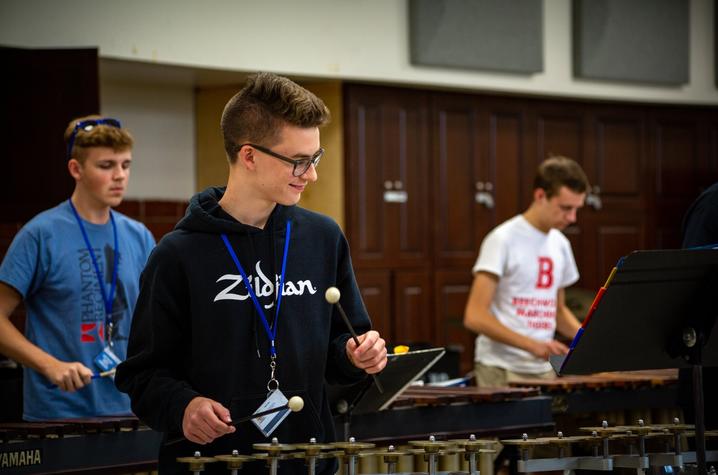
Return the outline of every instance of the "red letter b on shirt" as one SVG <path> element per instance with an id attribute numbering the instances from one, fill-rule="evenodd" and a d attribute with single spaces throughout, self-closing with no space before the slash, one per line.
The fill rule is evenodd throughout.
<path id="1" fill-rule="evenodd" d="M 538 277 L 537 281 L 536 288 L 551 288 L 553 281 L 553 263 L 551 258 L 547 257 L 538 257 Z"/>

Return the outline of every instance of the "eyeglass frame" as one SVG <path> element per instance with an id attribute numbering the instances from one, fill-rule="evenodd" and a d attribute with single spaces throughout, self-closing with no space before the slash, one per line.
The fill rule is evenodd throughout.
<path id="1" fill-rule="evenodd" d="M 320 147 L 318 151 L 310 158 L 296 159 L 292 159 L 271 150 L 265 147 L 250 143 L 243 143 L 237 148 L 238 152 L 242 147 L 247 146 L 253 147 L 261 152 L 280 160 L 293 165 L 292 176 L 299 177 L 305 174 L 309 169 L 312 164 L 316 168 L 325 152 L 324 148 Z M 297 174 L 297 166 L 305 166 L 306 163 L 306 167 L 301 173 Z"/>
<path id="2" fill-rule="evenodd" d="M 68 139 L 67 156 L 68 160 L 72 158 L 71 155 L 74 144 L 77 134 L 81 129 L 87 132 L 89 132 L 97 126 L 102 125 L 106 125 L 117 128 L 122 128 L 121 122 L 119 120 L 112 118 L 101 118 L 99 119 L 87 119 L 79 122 L 74 126 L 73 130 Z M 88 129 L 85 129 L 89 126 L 92 126 Z"/>

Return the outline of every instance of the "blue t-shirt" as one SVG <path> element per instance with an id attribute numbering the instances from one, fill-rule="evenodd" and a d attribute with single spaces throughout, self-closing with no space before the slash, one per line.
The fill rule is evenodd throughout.
<path id="1" fill-rule="evenodd" d="M 104 339 L 105 309 L 94 265 L 71 207 L 67 201 L 37 215 L 22 228 L 15 237 L 0 267 L 0 280 L 17 290 L 23 297 L 27 314 L 25 336 L 44 351 L 65 362 L 78 361 L 94 371 L 100 372 L 93 360 L 107 344 Z M 29 421 L 131 414 L 128 396 L 118 391 L 110 377 L 93 379 L 90 384 L 72 393 L 53 387 L 48 379 L 32 369 L 24 368 L 24 401 L 23 418 Z M 121 360 L 125 359 L 131 319 L 138 294 L 139 276 L 155 243 L 153 236 L 144 225 L 113 210 L 118 236 L 118 273 L 112 312 L 114 324 L 113 350 Z M 111 282 L 114 258 L 114 242 L 112 224 L 96 225 L 83 220 L 108 296 Z"/>

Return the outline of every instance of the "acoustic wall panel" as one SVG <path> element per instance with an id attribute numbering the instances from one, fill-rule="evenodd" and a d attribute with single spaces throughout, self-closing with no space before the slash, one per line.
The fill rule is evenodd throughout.
<path id="1" fill-rule="evenodd" d="M 413 64 L 420 65 L 498 71 L 529 74 L 543 71 L 543 1 L 538 0 L 409 0 L 410 57 Z"/>
<path id="2" fill-rule="evenodd" d="M 689 78 L 689 0 L 573 0 L 574 62 L 574 75 L 583 78 L 668 84 L 686 84 Z"/>

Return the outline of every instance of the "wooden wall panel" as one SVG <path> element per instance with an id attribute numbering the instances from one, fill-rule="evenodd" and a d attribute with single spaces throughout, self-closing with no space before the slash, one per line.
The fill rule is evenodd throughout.
<path id="1" fill-rule="evenodd" d="M 655 147 L 656 185 L 657 198 L 668 200 L 679 199 L 695 195 L 695 173 L 698 164 L 697 145 L 697 135 L 695 127 L 692 123 L 667 120 L 660 120 L 656 125 L 654 143 Z"/>
<path id="2" fill-rule="evenodd" d="M 582 122 L 580 116 L 566 116 L 555 113 L 543 113 L 538 116 L 536 124 L 537 144 L 536 157 L 536 164 L 540 163 L 543 159 L 553 155 L 563 155 L 580 162 L 582 158 Z"/>
<path id="3" fill-rule="evenodd" d="M 385 172 L 386 161 L 378 159 L 383 153 L 380 140 L 381 134 L 381 111 L 378 105 L 358 105 L 349 109 L 350 125 L 357 135 L 349 137 L 350 146 L 349 151 L 357 155 L 350 161 L 348 187 L 356 192 L 349 194 L 351 207 L 355 210 L 348 223 L 355 237 L 353 249 L 358 259 L 379 259 L 383 257 L 385 235 L 379 231 L 386 219 L 385 208 L 381 206 L 381 195 L 376 187 L 367 185 L 381 182 Z"/>
<path id="4" fill-rule="evenodd" d="M 505 106 L 495 106 L 489 105 L 488 132 L 489 149 L 488 154 L 488 161 L 490 169 L 490 177 L 487 181 L 492 183 L 495 200 L 494 225 L 504 221 L 523 211 L 529 204 L 523 200 L 521 193 L 522 177 L 529 173 L 522 167 L 525 158 L 523 149 L 524 119 L 522 112 L 514 107 L 510 109 Z"/>
<path id="5" fill-rule="evenodd" d="M 435 251 L 438 265 L 460 265 L 476 258 L 476 244 L 490 228 L 491 216 L 487 219 L 484 209 L 478 209 L 474 200 L 477 182 L 484 182 L 490 171 L 480 169 L 481 163 L 480 127 L 478 113 L 471 100 L 464 96 L 453 95 L 440 98 L 434 102 L 432 113 L 432 122 L 434 126 L 433 160 L 435 191 Z"/>
<path id="6" fill-rule="evenodd" d="M 393 311 L 391 304 L 392 299 L 391 294 L 390 270 L 362 270 L 360 269 L 356 271 L 356 279 L 361 291 L 362 298 L 372 322 L 372 328 L 380 333 L 385 340 L 390 341 L 393 337 L 392 321 Z"/>
<path id="7" fill-rule="evenodd" d="M 470 370 L 473 351 L 473 335 L 463 328 L 463 313 L 472 280 L 471 271 L 483 239 L 492 228 L 530 206 L 535 167 L 550 155 L 565 155 L 581 163 L 593 188 L 575 224 L 564 231 L 572 246 L 582 279 L 576 285 L 591 294 L 601 286 L 619 258 L 637 249 L 668 248 L 680 246 L 680 222 L 688 206 L 708 184 L 718 180 L 718 108 L 603 103 L 463 94 L 438 91 L 410 91 L 379 87 L 348 86 L 348 102 L 355 100 L 367 106 L 383 100 L 379 113 L 366 120 L 365 129 L 376 135 L 383 133 L 374 160 L 391 162 L 383 173 L 397 174 L 408 181 L 412 154 L 401 150 L 412 145 L 418 156 L 418 168 L 431 178 L 423 194 L 429 205 L 406 211 L 373 201 L 365 211 L 357 199 L 348 202 L 347 215 L 368 216 L 370 212 L 383 218 L 360 231 L 364 233 L 376 233 L 377 259 L 369 260 L 353 245 L 354 229 L 348 232 L 357 269 L 375 268 L 388 271 L 390 292 L 382 292 L 390 301 L 393 338 L 420 341 L 426 336 L 436 345 L 463 345 L 462 369 Z M 423 261 L 399 250 L 411 247 L 409 241 L 396 240 L 401 228 L 394 223 L 415 218 L 415 234 L 432 232 L 424 243 L 431 245 Z M 494 207 L 476 202 L 477 191 L 488 192 Z M 377 174 L 364 180 L 381 189 L 386 178 Z M 409 129 L 421 129 L 425 123 L 429 132 L 415 134 L 413 141 L 407 139 Z M 361 151 L 348 149 L 349 167 L 357 166 L 350 161 Z M 361 188 L 348 190 L 348 194 L 363 197 Z M 432 151 L 428 160 L 418 152 L 422 150 Z M 415 126 L 402 126 L 411 123 L 412 113 L 418 118 Z M 422 107 L 428 111 L 428 120 L 420 113 Z M 410 104 L 401 101 L 412 96 L 415 100 Z M 413 182 L 425 184 L 416 176 Z M 348 137 L 358 132 L 347 130 Z"/>
<path id="8" fill-rule="evenodd" d="M 414 103 L 415 99 L 423 99 L 423 97 L 406 97 L 390 111 L 395 117 L 388 123 L 396 126 L 396 130 L 385 129 L 385 133 L 396 133 L 398 148 L 393 156 L 397 159 L 391 161 L 397 166 L 389 180 L 393 179 L 395 191 L 406 191 L 408 198 L 405 203 L 398 203 L 388 206 L 398 211 L 396 218 L 397 249 L 400 260 L 418 263 L 427 258 L 431 236 L 427 231 L 430 227 L 430 191 L 430 181 L 428 157 L 428 109 L 420 102 Z"/>
<path id="9" fill-rule="evenodd" d="M 473 369 L 474 347 L 476 335 L 464 328 L 463 323 L 464 312 L 473 280 L 470 269 L 464 270 L 437 270 L 434 277 L 434 293 L 435 299 L 434 310 L 435 324 L 437 333 L 436 338 L 438 344 L 443 346 L 452 345 L 461 349 L 460 362 L 461 373 L 465 374 Z"/>
<path id="10" fill-rule="evenodd" d="M 594 268 L 596 273 L 592 276 L 588 276 L 593 282 L 596 289 L 603 284 L 610 273 L 611 269 L 615 266 L 620 258 L 635 250 L 642 248 L 644 230 L 641 222 L 630 222 L 630 219 L 623 224 L 615 224 L 619 219 L 614 220 L 607 220 L 610 224 L 598 225 L 597 228 L 595 244 L 597 260 L 597 264 Z"/>
<path id="11" fill-rule="evenodd" d="M 0 77 L 0 129 L 4 131 L 3 138 L 0 142 L 0 155 L 4 169 L 0 176 L 0 221 L 7 223 L 24 223 L 38 213 L 56 205 L 70 196 L 75 184 L 67 169 L 68 160 L 64 134 L 69 121 L 80 116 L 99 113 L 98 57 L 96 49 L 55 49 L 43 50 L 0 47 L 0 58 L 5 72 Z"/>
<path id="12" fill-rule="evenodd" d="M 394 288 L 396 293 L 395 298 L 396 311 L 394 321 L 395 334 L 394 343 L 404 343 L 435 342 L 434 320 L 431 314 L 432 291 L 428 271 L 406 271 L 402 270 L 396 272 L 394 276 L 395 282 Z"/>
<path id="13" fill-rule="evenodd" d="M 643 184 L 642 175 L 643 167 L 642 160 L 644 155 L 643 150 L 643 139 L 642 122 L 635 120 L 627 120 L 619 118 L 599 117 L 594 126 L 596 147 L 595 172 L 593 184 L 601 186 L 600 193 L 604 196 L 619 196 L 640 199 Z"/>
<path id="14" fill-rule="evenodd" d="M 347 229 L 356 264 L 360 266 L 420 266 L 426 264 L 431 236 L 424 231 L 429 227 L 430 207 L 428 161 L 428 113 L 424 94 L 384 88 L 349 87 L 345 99 L 348 168 L 345 181 L 348 192 Z M 397 195 L 405 198 L 396 200 Z"/>

